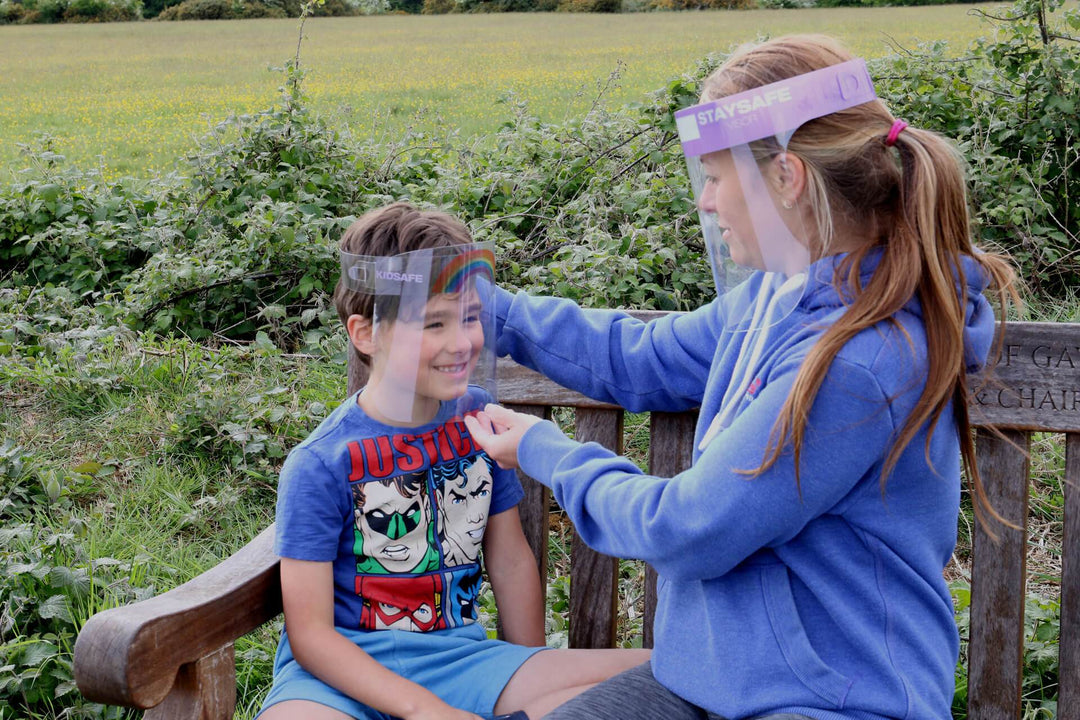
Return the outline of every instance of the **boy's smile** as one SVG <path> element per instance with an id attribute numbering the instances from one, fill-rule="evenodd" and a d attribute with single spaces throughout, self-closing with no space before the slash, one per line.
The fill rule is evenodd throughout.
<path id="1" fill-rule="evenodd" d="M 425 309 L 419 345 L 420 360 L 416 380 L 416 395 L 441 401 L 456 399 L 466 393 L 469 377 L 483 348 L 484 336 L 480 318 L 481 305 L 475 291 L 469 293 L 450 295 L 437 295 L 428 302 Z M 428 367 L 433 372 L 425 372 Z"/>
<path id="2" fill-rule="evenodd" d="M 459 364 L 450 365 L 436 366 L 435 369 L 438 372 L 450 375 L 459 375 L 466 372 L 469 368 L 469 364 L 467 361 Z"/>
<path id="3" fill-rule="evenodd" d="M 482 303 L 474 288 L 461 293 L 437 295 L 428 300 L 422 311 L 411 317 L 398 317 L 397 321 L 378 323 L 374 333 L 375 351 L 372 355 L 372 375 L 360 403 L 367 411 L 380 419 L 390 417 L 399 421 L 391 424 L 421 425 L 435 417 L 441 402 L 458 399 L 464 395 L 483 348 L 485 339 L 481 319 Z"/>

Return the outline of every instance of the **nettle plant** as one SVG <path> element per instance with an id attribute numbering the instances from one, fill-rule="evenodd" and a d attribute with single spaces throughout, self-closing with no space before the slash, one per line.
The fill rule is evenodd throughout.
<path id="1" fill-rule="evenodd" d="M 476 237 L 494 240 L 500 248 L 500 281 L 505 285 L 569 297 L 586 305 L 685 308 L 700 301 L 701 261 L 694 255 L 688 232 L 680 239 L 680 219 L 671 215 L 692 206 L 688 188 L 670 167 L 671 137 L 657 127 L 642 123 L 638 113 L 610 113 L 596 108 L 584 118 L 559 126 L 543 124 L 519 106 L 514 116 L 492 140 L 460 154 L 460 162 L 439 164 L 433 183 L 418 177 L 393 180 L 402 193 L 418 201 L 448 206 L 470 224 Z"/>
<path id="2" fill-rule="evenodd" d="M 499 248 L 501 284 L 571 298 L 587 306 L 687 309 L 705 302 L 711 285 L 697 230 L 697 218 L 670 112 L 697 81 L 693 77 L 678 78 L 648 101 L 614 111 L 607 108 L 605 95 L 617 72 L 599 92 L 592 108 L 583 117 L 556 124 L 542 122 L 529 112 L 527 105 L 512 96 L 503 99 L 510 116 L 494 136 L 464 143 L 456 139 L 407 138 L 389 153 L 377 183 L 386 196 L 445 207 L 469 223 L 476 237 L 495 241 Z"/>
<path id="3" fill-rule="evenodd" d="M 172 190 L 173 226 L 180 235 L 127 277 L 123 295 L 130 325 L 159 332 L 182 332 L 192 337 L 253 340 L 260 331 L 281 347 L 317 347 L 338 329 L 328 298 L 337 277 L 336 240 L 357 214 L 398 199 L 446 209 L 469 223 L 478 239 L 494 239 L 500 247 L 501 281 L 506 286 L 560 293 L 588 305 L 688 308 L 703 302 L 709 283 L 696 235 L 693 205 L 672 127 L 657 124 L 658 108 L 667 111 L 669 90 L 654 105 L 610 112 L 599 102 L 584 118 L 559 125 L 540 123 L 522 103 L 507 102 L 510 117 L 496 136 L 474 140 L 409 133 L 393 144 L 380 147 L 356 141 L 310 114 L 300 87 L 301 74 L 290 65 L 280 104 L 261 114 L 229 118 L 218 126 L 190 162 L 190 180 Z"/>
<path id="4" fill-rule="evenodd" d="M 178 173 L 141 185 L 128 181 L 110 183 L 50 165 L 0 196 L 0 224 L 10 236 L 0 259 L 12 283 L 66 285 L 85 302 L 103 303 L 131 327 L 216 341 L 254 340 L 260 332 L 282 349 L 319 349 L 338 328 L 328 298 L 337 277 L 336 240 L 357 214 L 400 198 L 445 209 L 467 221 L 478 238 L 495 240 L 501 253 L 500 282 L 509 287 L 564 295 L 586 305 L 690 309 L 710 299 L 711 287 L 672 118 L 673 111 L 697 101 L 699 82 L 721 59 L 708 58 L 639 105 L 610 110 L 602 86 L 592 109 L 582 117 L 559 124 L 543 123 L 511 96 L 505 100 L 507 120 L 495 135 L 474 139 L 409 132 L 387 146 L 354 138 L 309 112 L 297 59 L 285 69 L 280 101 L 267 111 L 221 121 Z M 1037 293 L 1053 297 L 1076 283 L 1080 255 L 1074 250 L 1079 174 L 1070 171 L 1076 162 L 1078 75 L 1074 39 L 1049 27 L 1056 5 L 1024 0 L 1001 16 L 998 34 L 979 40 L 959 59 L 940 43 L 872 63 L 879 92 L 901 117 L 957 138 L 970 163 L 975 215 L 982 244 L 1012 252 Z M 1077 13 L 1069 10 L 1058 25 L 1077 26 Z"/>
<path id="5" fill-rule="evenodd" d="M 327 300 L 336 279 L 337 258 L 332 245 L 358 209 L 365 209 L 369 193 L 363 170 L 372 161 L 336 130 L 310 114 L 300 90 L 301 71 L 291 62 L 286 70 L 279 103 L 256 115 L 230 117 L 215 126 L 194 154 L 186 158 L 182 172 L 190 178 L 175 190 L 174 221 L 181 237 L 161 250 L 133 275 L 127 297 L 133 326 L 161 332 L 179 331 L 190 336 L 252 339 L 259 329 L 270 329 L 282 345 L 296 345 L 304 332 L 325 325 L 332 317 Z M 317 343 L 320 337 L 308 337 L 307 344 Z"/>
<path id="6" fill-rule="evenodd" d="M 40 286 L 62 285 L 82 299 L 122 286 L 125 277 L 171 240 L 169 216 L 158 211 L 160 202 L 153 187 L 127 179 L 108 181 L 96 170 L 82 170 L 66 166 L 63 156 L 53 152 L 53 140 L 43 136 L 37 145 L 24 148 L 24 156 L 33 163 L 34 168 L 0 194 L 0 273 L 11 273 L 20 279 L 20 284 Z"/>
<path id="7" fill-rule="evenodd" d="M 97 610 L 147 597 L 153 589 L 137 589 L 142 572 L 140 562 L 122 562 L 108 557 L 94 557 L 83 541 L 91 518 L 79 512 L 72 498 L 87 492 L 95 476 L 108 471 L 104 464 L 89 462 L 68 470 L 53 468 L 11 441 L 0 443 L 0 718 L 33 717 L 119 717 L 122 712 L 86 702 L 77 691 L 72 675 L 71 652 L 79 628 Z"/>

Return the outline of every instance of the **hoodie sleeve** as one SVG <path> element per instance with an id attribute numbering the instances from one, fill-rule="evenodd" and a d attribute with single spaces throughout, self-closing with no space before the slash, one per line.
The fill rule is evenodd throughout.
<path id="1" fill-rule="evenodd" d="M 757 476 L 738 471 L 759 467 L 776 419 L 798 369 L 794 367 L 768 384 L 744 412 L 705 449 L 692 468 L 670 479 L 643 475 L 633 463 L 594 443 L 580 444 L 563 436 L 552 423 L 539 423 L 528 431 L 518 451 L 523 471 L 551 487 L 585 543 L 602 553 L 645 560 L 673 580 L 707 579 L 722 576 L 759 549 L 780 546 L 798 534 L 809 522 L 837 505 L 866 475 L 877 473 L 894 431 L 886 395 L 869 370 L 836 358 L 810 412 L 800 462 L 800 486 L 796 486 L 792 453 L 787 450 L 770 469 Z"/>
<path id="2" fill-rule="evenodd" d="M 723 330 L 718 302 L 688 314 L 673 314 L 647 324 L 619 311 L 582 309 L 570 300 L 546 297 L 533 297 L 521 292 L 515 295 L 498 289 L 496 327 L 498 355 L 510 355 L 517 363 L 538 371 L 566 387 L 598 400 L 618 404 L 634 412 L 649 410 L 676 411 L 697 407 L 701 402 L 710 366 Z"/>

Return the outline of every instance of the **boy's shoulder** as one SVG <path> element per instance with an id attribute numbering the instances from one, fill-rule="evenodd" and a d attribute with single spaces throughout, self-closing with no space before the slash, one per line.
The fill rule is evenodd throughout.
<path id="1" fill-rule="evenodd" d="M 337 436 L 346 431 L 351 437 L 364 432 L 366 416 L 357 403 L 358 393 L 354 393 L 347 398 L 337 407 L 332 410 L 294 449 L 304 448 L 311 450 L 322 446 L 328 442 L 332 443 Z"/>
<path id="2" fill-rule="evenodd" d="M 294 447 L 294 452 L 303 449 L 318 455 L 328 452 L 332 454 L 344 443 L 355 442 L 364 438 L 387 435 L 413 435 L 452 422 L 459 422 L 463 416 L 481 411 L 487 403 L 496 401 L 490 391 L 478 385 L 470 385 L 465 395 L 456 401 L 444 402 L 437 416 L 432 422 L 416 428 L 394 428 L 383 425 L 366 414 L 357 402 L 359 392 L 354 393 L 328 415 L 307 437 Z"/>

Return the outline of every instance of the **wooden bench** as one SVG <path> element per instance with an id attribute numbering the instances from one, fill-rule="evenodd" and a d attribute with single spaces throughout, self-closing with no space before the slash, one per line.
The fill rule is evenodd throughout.
<path id="1" fill-rule="evenodd" d="M 969 716 L 972 720 L 1016 719 L 1020 718 L 1027 543 L 1028 451 L 1032 430 L 1066 433 L 1066 491 L 1060 634 L 1060 689 L 1058 718 L 1080 719 L 1080 494 L 1075 489 L 1080 466 L 1080 325 L 1018 323 L 1009 325 L 997 376 L 976 393 L 970 406 L 978 431 L 979 467 L 995 508 L 1020 529 L 999 528 L 997 545 L 978 529 L 973 544 L 968 676 Z M 210 720 L 232 718 L 235 702 L 234 640 L 279 615 L 281 608 L 277 558 L 272 554 L 272 526 L 219 566 L 160 596 L 93 615 L 80 632 L 74 651 L 74 673 L 80 690 L 89 700 L 146 709 L 146 720 Z M 539 415 L 550 414 L 552 407 L 569 406 L 576 411 L 576 436 L 622 452 L 623 410 L 572 393 L 529 371 L 507 362 L 500 365 L 499 400 L 518 410 Z M 616 637 L 617 601 L 617 560 L 597 554 L 575 539 L 572 546 L 569 642 L 572 647 L 612 647 Z M 689 466 L 695 413 L 653 414 L 650 420 L 649 469 L 655 475 L 670 476 Z M 549 490 L 525 477 L 526 497 L 521 506 L 524 527 L 542 575 L 546 578 Z M 644 646 L 652 645 L 651 623 L 655 605 L 655 574 L 648 570 L 645 591 Z M 360 385 L 359 371 L 350 366 L 350 390 Z"/>

